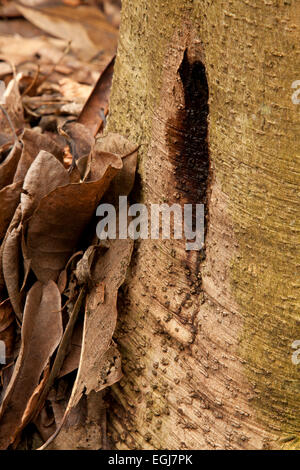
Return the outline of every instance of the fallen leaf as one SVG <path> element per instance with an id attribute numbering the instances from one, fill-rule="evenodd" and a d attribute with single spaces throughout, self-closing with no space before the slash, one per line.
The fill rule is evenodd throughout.
<path id="1" fill-rule="evenodd" d="M 48 450 L 95 450 L 106 449 L 106 409 L 102 394 L 103 393 L 91 393 L 88 397 L 84 396 L 77 406 L 73 408 L 69 414 L 63 427 L 59 434 L 49 447 Z M 60 424 L 60 413 L 65 408 L 61 407 L 58 414 L 56 411 L 55 417 L 57 424 Z M 55 407 L 53 402 L 51 402 L 54 409 Z"/>
<path id="2" fill-rule="evenodd" d="M 10 302 L 8 299 L 0 303 L 0 341 L 4 341 L 5 345 L 5 365 L 12 361 L 13 355 L 14 342 L 15 330 L 14 319 L 15 319 L 12 307 Z"/>
<path id="3" fill-rule="evenodd" d="M 27 38 L 20 35 L 12 36 L 7 34 L 0 36 L 0 47 L 2 59 L 8 61 L 1 63 L 0 75 L 5 75 L 13 72 L 12 64 L 23 74 L 19 78 L 21 85 L 31 72 L 36 70 L 38 64 L 41 74 L 49 76 L 51 86 L 53 86 L 51 74 L 54 72 L 54 67 L 57 63 L 57 68 L 64 74 L 70 74 L 78 69 L 81 63 L 76 57 L 72 56 L 65 57 L 64 52 L 68 43 L 64 40 L 50 37 L 46 37 L 44 33 L 41 31 L 42 36 Z M 42 85 L 39 80 L 36 84 L 37 88 Z M 62 75 L 58 75 L 59 79 L 61 79 Z"/>
<path id="4" fill-rule="evenodd" d="M 87 100 L 91 93 L 92 89 L 90 85 L 81 84 L 70 78 L 65 77 L 59 81 L 59 90 L 62 96 L 67 100 L 71 102 L 75 102 L 83 105 Z"/>
<path id="5" fill-rule="evenodd" d="M 80 183 L 73 183 L 57 188 L 41 200 L 39 205 L 28 224 L 27 244 L 28 254 L 31 261 L 31 266 L 38 280 L 46 282 L 50 279 L 56 280 L 59 274 L 74 251 L 84 230 L 94 214 L 99 201 L 107 189 L 112 179 L 122 167 L 122 160 L 113 155 L 95 176 L 95 179 Z"/>
<path id="6" fill-rule="evenodd" d="M 48 6 L 39 6 L 34 8 L 26 7 L 20 3 L 16 3 L 17 7 L 24 17 L 33 24 L 56 37 L 70 41 L 72 49 L 77 53 L 80 58 L 89 61 L 100 51 L 104 49 L 107 52 L 115 53 L 117 41 L 117 29 L 109 23 L 99 9 L 89 6 L 80 6 L 76 8 L 66 5 L 57 4 Z"/>
<path id="7" fill-rule="evenodd" d="M 14 228 L 8 235 L 5 241 L 2 258 L 2 266 L 5 283 L 10 300 L 10 301 L 19 320 L 21 321 L 23 312 L 20 289 L 20 266 L 21 244 L 21 225 L 17 228 Z"/>
<path id="8" fill-rule="evenodd" d="M 30 166 L 40 151 L 40 150 L 44 150 L 50 153 L 56 157 L 59 161 L 63 162 L 63 149 L 56 144 L 49 136 L 30 129 L 26 129 L 23 134 L 21 140 L 23 144 L 23 149 L 14 178 L 14 182 L 23 181 Z"/>
<path id="9" fill-rule="evenodd" d="M 19 74 L 9 82 L 3 96 L 5 101 L 5 105 L 3 106 L 8 114 L 15 131 L 22 129 L 25 127 L 24 115 L 18 83 L 21 78 L 21 74 Z M 0 121 L 0 133 L 7 134 L 13 142 L 14 138 L 13 131 L 10 124 L 6 118 L 2 115 Z M 0 111 L 1 115 L 4 112 Z"/>
<path id="10" fill-rule="evenodd" d="M 79 293 L 77 299 L 64 332 L 56 354 L 51 370 L 49 377 L 46 383 L 43 391 L 40 395 L 37 404 L 37 413 L 44 403 L 48 393 L 60 371 L 68 351 L 75 326 L 78 316 L 80 312 L 85 295 L 86 289 L 82 287 Z"/>
<path id="11" fill-rule="evenodd" d="M 103 136 L 97 136 L 96 142 L 97 146 L 97 151 L 99 152 L 103 151 L 104 152 L 109 152 L 117 155 L 123 158 L 134 153 L 136 153 L 139 147 L 130 141 L 125 137 L 117 133 L 110 132 Z"/>
<path id="12" fill-rule="evenodd" d="M 0 192 L 0 205 L 1 209 L 0 214 L 0 241 L 5 235 L 7 229 L 14 215 L 16 209 L 20 201 L 20 196 L 23 183 L 22 181 L 18 181 L 11 184 L 3 188 Z"/>
<path id="13" fill-rule="evenodd" d="M 113 74 L 114 69 L 115 57 L 114 56 L 100 76 L 92 92 L 84 106 L 78 119 L 78 122 L 90 129 L 94 136 L 98 133 L 103 123 L 108 110 L 108 106 Z"/>
<path id="14" fill-rule="evenodd" d="M 0 16 L 8 18 L 10 17 L 14 17 L 18 15 L 18 11 L 15 6 L 12 2 L 6 2 L 1 5 L 0 6 Z"/>
<path id="15" fill-rule="evenodd" d="M 22 420 L 28 403 L 39 384 L 41 375 L 45 369 L 48 362 L 58 345 L 62 337 L 61 302 L 61 297 L 57 287 L 53 281 L 50 281 L 45 285 L 39 282 L 35 283 L 28 293 L 25 306 L 22 330 L 22 341 L 20 353 L 17 360 L 12 377 L 6 391 L 0 410 L 0 449 L 6 449 L 13 441 L 22 428 Z"/>
<path id="16" fill-rule="evenodd" d="M 97 284 L 87 296 L 84 325 L 82 349 L 78 374 L 74 386 L 68 407 L 69 409 L 76 406 L 84 392 L 87 396 L 93 390 L 97 392 L 114 383 L 114 380 L 119 380 L 121 374 L 119 357 L 115 352 L 114 347 L 108 354 L 108 350 L 113 346 L 112 339 L 116 324 L 117 316 L 117 299 L 118 289 L 124 281 L 131 257 L 133 246 L 133 241 L 129 239 L 122 240 L 119 239 L 110 241 L 110 247 L 95 263 L 93 277 Z M 103 281 L 106 287 L 105 292 L 104 302 L 102 302 L 103 298 Z M 109 363 L 116 373 L 110 373 Z M 99 341 L 99 333 L 101 336 L 101 341 Z"/>
<path id="17" fill-rule="evenodd" d="M 11 37 L 17 35 L 24 37 L 30 38 L 41 35 L 42 31 L 24 19 L 22 18 L 14 18 L 16 19 L 5 20 L 0 21 L 0 36 L 6 35 L 10 35 Z M 17 17 L 19 14 L 17 8 L 16 10 Z"/>
<path id="18" fill-rule="evenodd" d="M 81 321 L 75 325 L 70 345 L 69 350 L 66 356 L 61 369 L 57 377 L 59 378 L 64 376 L 72 372 L 78 368 L 79 364 L 82 344 L 83 322 Z"/>
<path id="19" fill-rule="evenodd" d="M 9 235 L 14 228 L 18 227 L 21 221 L 21 204 L 19 204 L 14 214 L 7 230 L 4 238 L 1 245 L 0 246 L 0 296 L 5 288 L 5 282 L 3 272 L 3 253 L 6 241 Z"/>
<path id="20" fill-rule="evenodd" d="M 22 148 L 20 142 L 16 141 L 9 153 L 5 159 L 0 165 L 0 190 L 12 183 L 20 157 L 21 157 Z"/>
<path id="21" fill-rule="evenodd" d="M 35 389 L 32 394 L 27 403 L 23 414 L 21 423 L 17 431 L 13 437 L 14 441 L 14 449 L 18 442 L 16 442 L 21 432 L 25 427 L 32 419 L 32 418 L 35 413 L 37 404 L 40 396 L 46 384 L 49 377 L 50 371 L 50 365 L 49 362 L 43 372 L 43 376 L 40 382 Z"/>
<path id="22" fill-rule="evenodd" d="M 21 197 L 22 220 L 28 219 L 37 207 L 42 198 L 55 189 L 56 187 L 63 186 L 69 183 L 69 176 L 63 165 L 50 153 L 43 150 L 41 150 L 30 167 L 25 177 Z"/>
<path id="23" fill-rule="evenodd" d="M 60 132 L 64 134 L 66 139 L 68 142 L 76 161 L 83 158 L 83 157 L 87 158 L 90 153 L 95 141 L 94 137 L 91 131 L 85 126 L 77 122 L 66 122 L 60 130 Z"/>
<path id="24" fill-rule="evenodd" d="M 128 195 L 132 190 L 135 178 L 138 152 L 138 147 L 121 135 L 114 133 L 109 133 L 104 136 L 98 136 L 94 148 L 94 152 L 102 155 L 102 153 L 109 152 L 119 156 L 123 162 L 123 167 L 120 172 L 116 175 L 111 184 L 107 195 L 108 201 L 113 204 L 118 205 L 118 197 Z"/>

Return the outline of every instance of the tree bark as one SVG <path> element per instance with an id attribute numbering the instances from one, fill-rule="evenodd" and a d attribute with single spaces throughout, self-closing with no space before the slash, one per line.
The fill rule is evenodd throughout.
<path id="1" fill-rule="evenodd" d="M 298 106 L 292 101 L 292 83 L 299 78 L 299 2 L 278 0 L 253 1 L 239 0 L 175 0 L 150 2 L 146 0 L 123 0 L 121 34 L 115 70 L 108 128 L 124 135 L 141 146 L 139 168 L 134 200 L 147 203 L 204 203 L 206 215 L 205 248 L 201 251 L 185 251 L 185 240 L 142 240 L 137 243 L 130 274 L 120 297 L 119 320 L 116 336 L 123 358 L 124 379 L 111 390 L 109 412 L 109 430 L 114 447 L 118 449 L 225 449 L 300 448 L 299 366 L 292 363 L 292 343 L 300 337 L 299 304 L 299 186 L 300 127 Z"/>

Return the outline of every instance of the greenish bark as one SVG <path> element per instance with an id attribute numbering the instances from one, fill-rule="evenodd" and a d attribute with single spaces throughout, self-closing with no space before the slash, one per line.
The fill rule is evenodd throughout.
<path id="1" fill-rule="evenodd" d="M 123 1 L 121 34 L 112 93 L 109 130 L 117 131 L 141 145 L 139 168 L 140 191 L 136 190 L 135 197 L 148 203 L 167 202 L 206 202 L 207 227 L 204 253 L 186 252 L 182 241 L 143 241 L 138 243 L 130 275 L 120 301 L 120 315 L 117 336 L 124 360 L 124 380 L 112 389 L 109 416 L 110 432 L 116 448 L 226 448 L 300 448 L 299 366 L 292 362 L 292 343 L 300 338 L 299 302 L 299 204 L 300 106 L 292 102 L 292 84 L 299 77 L 299 3 L 295 0 L 241 1 L 205 0 Z M 203 71 L 204 67 L 209 91 L 208 138 L 208 156 L 205 147 L 205 110 L 200 101 L 206 99 Z M 194 126 L 190 111 L 196 114 Z"/>

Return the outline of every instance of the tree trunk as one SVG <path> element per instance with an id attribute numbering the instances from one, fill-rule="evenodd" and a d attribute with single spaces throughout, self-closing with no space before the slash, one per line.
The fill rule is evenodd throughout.
<path id="1" fill-rule="evenodd" d="M 205 203 L 206 222 L 205 247 L 202 251 L 185 251 L 185 240 L 142 240 L 137 243 L 129 277 L 121 295 L 116 338 L 122 352 L 124 377 L 111 391 L 109 410 L 109 429 L 114 448 L 120 449 L 225 449 L 300 448 L 299 366 L 292 362 L 292 343 L 300 338 L 299 303 L 299 194 L 299 105 L 292 99 L 294 82 L 299 78 L 299 2 L 295 0 L 242 1 L 207 0 L 123 1 L 121 34 L 112 92 L 109 130 L 121 133 L 140 145 L 140 160 L 134 200 L 147 203 Z"/>

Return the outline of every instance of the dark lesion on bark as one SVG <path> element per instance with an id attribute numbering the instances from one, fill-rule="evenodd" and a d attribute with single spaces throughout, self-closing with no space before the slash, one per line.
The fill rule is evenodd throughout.
<path id="1" fill-rule="evenodd" d="M 181 203 L 198 204 L 205 204 L 206 218 L 208 214 L 207 209 L 210 167 L 208 137 L 209 91 L 205 67 L 203 63 L 199 60 L 190 60 L 188 54 L 188 48 L 184 53 L 182 61 L 177 72 L 183 91 L 184 98 L 182 103 L 174 103 L 176 110 L 176 114 L 167 122 L 168 136 L 167 142 L 170 162 L 171 160 L 174 170 L 175 182 L 175 186 L 180 196 Z"/>
<path id="2" fill-rule="evenodd" d="M 211 178 L 208 137 L 209 91 L 205 67 L 201 60 L 189 59 L 189 52 L 187 47 L 177 73 L 183 92 L 183 102 L 175 104 L 177 113 L 168 121 L 168 143 L 169 157 L 174 168 L 175 186 L 180 196 L 181 204 L 204 204 L 205 210 L 205 234 L 207 230 L 208 215 L 209 183 Z M 193 273 L 199 273 L 200 264 L 205 258 L 205 246 L 198 253 L 186 252 L 184 263 Z M 195 217 L 195 206 L 192 211 Z"/>
<path id="3" fill-rule="evenodd" d="M 209 104 L 208 106 L 209 91 L 204 64 L 200 61 L 189 62 L 188 52 L 186 48 L 183 59 L 178 71 L 182 84 L 184 92 L 184 104 L 183 109 L 178 111 L 177 122 L 181 122 L 180 139 L 178 143 L 179 151 L 175 153 L 176 180 L 180 182 L 181 189 L 187 202 L 194 204 L 198 203 L 206 203 L 209 168 L 208 127 Z"/>

